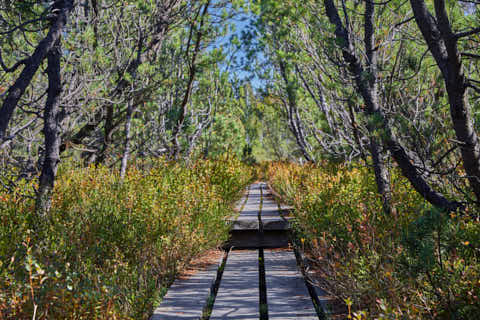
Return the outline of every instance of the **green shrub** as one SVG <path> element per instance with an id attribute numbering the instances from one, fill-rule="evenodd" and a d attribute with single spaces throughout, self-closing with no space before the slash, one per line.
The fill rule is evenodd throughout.
<path id="1" fill-rule="evenodd" d="M 480 311 L 480 253 L 480 222 L 469 217 L 441 212 L 431 207 L 410 187 L 408 183 L 395 169 L 392 173 L 393 213 L 387 217 L 382 211 L 381 200 L 376 191 L 374 176 L 367 168 L 327 163 L 322 163 L 317 166 L 280 163 L 271 163 L 267 170 L 267 175 L 271 185 L 295 208 L 296 230 L 311 255 L 317 262 L 331 291 L 346 303 L 352 317 L 357 312 L 357 319 L 475 319 Z"/>
<path id="2" fill-rule="evenodd" d="M 10 193 L 0 194 L 0 319 L 31 319 L 34 313 L 37 319 L 146 319 L 174 277 L 193 257 L 206 250 L 219 246 L 228 236 L 227 218 L 232 214 L 231 206 L 251 178 L 251 171 L 237 160 L 225 158 L 201 161 L 188 166 L 159 160 L 149 164 L 150 169 L 130 168 L 123 182 L 117 173 L 103 167 L 80 168 L 70 164 L 62 166 L 55 189 L 52 209 L 46 222 L 39 220 L 34 214 L 34 202 L 32 198 Z"/>

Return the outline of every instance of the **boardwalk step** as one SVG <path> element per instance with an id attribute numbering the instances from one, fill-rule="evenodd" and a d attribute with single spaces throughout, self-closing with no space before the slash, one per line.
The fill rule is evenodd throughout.
<path id="1" fill-rule="evenodd" d="M 230 233 L 230 237 L 229 241 L 225 244 L 224 249 L 234 248 L 244 249 L 251 248 L 287 248 L 289 245 L 289 238 L 287 230 L 266 230 L 262 233 L 257 230 L 244 230 L 240 231 L 233 231 Z"/>
<path id="2" fill-rule="evenodd" d="M 246 230 L 244 231 L 251 230 L 259 230 L 259 221 L 257 217 L 254 218 L 256 219 L 247 219 L 243 218 L 240 216 L 238 220 L 232 221 L 232 226 L 231 230 L 239 231 Z"/>

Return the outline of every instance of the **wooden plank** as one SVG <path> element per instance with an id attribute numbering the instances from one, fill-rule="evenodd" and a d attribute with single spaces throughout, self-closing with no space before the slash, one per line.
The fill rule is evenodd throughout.
<path id="1" fill-rule="evenodd" d="M 262 208 L 261 216 L 264 217 L 276 217 L 280 218 L 280 216 L 277 203 L 272 200 L 268 199 L 265 199 L 263 203 Z"/>
<path id="2" fill-rule="evenodd" d="M 290 226 L 289 222 L 281 216 L 279 212 L 277 203 L 273 199 L 269 198 L 264 198 L 264 201 L 262 207 L 261 215 L 261 219 L 263 230 L 289 230 Z"/>
<path id="3" fill-rule="evenodd" d="M 212 320 L 219 319 L 226 319 L 259 320 L 259 281 L 258 250 L 246 250 L 244 251 L 233 251 L 229 254 L 222 278 L 219 290 L 215 301 L 210 319 Z"/>
<path id="4" fill-rule="evenodd" d="M 294 253 L 291 251 L 280 251 L 264 250 L 267 297 L 269 319 L 281 320 L 292 319 L 312 320 L 314 319 L 319 320 L 302 275 L 298 270 Z"/>
<path id="5" fill-rule="evenodd" d="M 263 198 L 262 213 L 262 217 L 280 217 L 278 209 L 278 205 L 276 201 L 275 201 L 271 192 L 267 186 L 266 184 L 262 186 L 263 190 Z"/>
<path id="6" fill-rule="evenodd" d="M 248 199 L 246 203 L 237 220 L 249 220 L 258 219 L 258 214 L 260 206 L 261 200 L 261 196 L 260 185 L 258 184 L 252 184 L 250 187 Z"/>
<path id="7" fill-rule="evenodd" d="M 217 275 L 217 271 L 222 261 L 218 265 L 214 264 L 209 266 L 204 270 L 197 271 L 192 275 L 185 279 L 177 279 L 172 285 L 163 299 L 160 305 L 154 312 L 149 320 L 181 320 L 200 319 L 203 313 L 203 309 L 205 308 Z"/>
<path id="8" fill-rule="evenodd" d="M 236 219 L 232 224 L 232 230 L 259 230 L 259 222 L 258 217 L 260 209 L 261 197 L 260 184 L 253 184 L 250 188 L 249 195 L 248 199 L 243 209 L 239 215 Z"/>

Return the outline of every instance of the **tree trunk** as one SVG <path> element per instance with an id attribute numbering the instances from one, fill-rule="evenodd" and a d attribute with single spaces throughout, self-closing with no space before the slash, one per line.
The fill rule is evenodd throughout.
<path id="1" fill-rule="evenodd" d="M 325 5 L 330 22 L 336 26 L 335 32 L 337 39 L 342 40 L 342 53 L 345 61 L 347 62 L 350 72 L 353 76 L 358 90 L 363 99 L 366 106 L 366 114 L 371 118 L 380 113 L 378 101 L 378 96 L 376 66 L 376 53 L 373 48 L 374 44 L 374 31 L 373 27 L 374 11 L 373 3 L 368 0 L 366 2 L 364 28 L 365 26 L 365 47 L 367 55 L 367 66 L 369 74 L 368 78 L 365 78 L 363 69 L 354 53 L 354 49 L 350 41 L 349 31 L 343 25 L 341 21 L 336 8 L 332 0 L 325 0 Z M 387 214 L 391 214 L 391 189 L 388 169 L 385 164 L 385 153 L 383 155 L 380 134 L 375 124 L 370 121 L 367 125 L 370 143 L 369 147 L 372 159 L 377 189 L 382 198 L 383 211 Z"/>
<path id="2" fill-rule="evenodd" d="M 382 111 L 379 106 L 377 93 L 375 87 L 372 88 L 372 81 L 376 81 L 376 74 L 368 74 L 369 78 L 365 79 L 365 71 L 355 53 L 350 40 L 349 31 L 344 27 L 334 3 L 333 0 L 324 0 L 327 15 L 331 23 L 335 25 L 335 35 L 341 44 L 342 54 L 350 72 L 353 76 L 356 84 L 357 90 L 362 97 L 366 105 L 366 112 L 371 120 L 368 129 L 372 136 L 379 136 L 388 148 L 401 170 L 403 175 L 407 178 L 416 191 L 422 195 L 425 199 L 433 205 L 446 211 L 455 210 L 461 206 L 458 202 L 450 201 L 445 198 L 442 194 L 435 191 L 431 187 L 420 173 L 415 165 L 411 161 L 406 151 L 396 139 Z M 365 19 L 366 29 L 365 41 L 369 63 L 369 73 L 375 72 L 374 60 L 373 35 L 374 30 L 372 21 L 373 17 L 373 6 L 372 0 L 367 0 Z M 377 180 L 383 179 L 380 175 Z M 381 185 L 377 188 L 381 191 Z M 381 166 L 378 163 L 374 166 Z"/>
<path id="3" fill-rule="evenodd" d="M 114 122 L 114 105 L 110 103 L 106 106 L 106 113 L 104 127 L 104 133 L 102 149 L 97 156 L 96 161 L 97 164 L 101 164 L 105 162 L 108 154 L 109 148 L 113 140 L 112 137 L 113 136 L 115 127 Z"/>
<path id="4" fill-rule="evenodd" d="M 287 115 L 289 123 L 289 127 L 296 140 L 298 146 L 302 154 L 306 161 L 311 162 L 315 162 L 314 158 L 309 152 L 302 125 L 300 117 L 298 113 L 297 102 L 296 94 L 295 89 L 288 76 L 287 66 L 283 60 L 279 59 L 280 72 L 285 84 L 285 87 L 287 95 L 288 103 L 286 102 Z"/>
<path id="5" fill-rule="evenodd" d="M 387 156 L 382 152 L 382 148 L 377 138 L 371 135 L 370 140 L 370 150 L 372 157 L 375 179 L 377 187 L 377 192 L 381 195 L 382 199 L 382 204 L 383 210 L 385 214 L 390 215 L 392 210 L 391 203 L 391 192 L 390 173 L 386 164 L 386 160 Z"/>
<path id="6" fill-rule="evenodd" d="M 175 160 L 179 158 L 180 151 L 179 136 L 181 131 L 187 114 L 187 107 L 193 87 L 193 82 L 194 82 L 197 70 L 196 63 L 197 57 L 200 50 L 201 40 L 204 34 L 203 28 L 210 4 L 211 0 L 207 0 L 204 6 L 201 14 L 200 23 L 196 31 L 196 39 L 190 65 L 189 72 L 189 77 L 186 90 L 182 101 L 180 107 L 180 116 L 175 125 L 172 131 L 173 140 L 173 146 L 171 156 Z M 190 44 L 192 37 L 194 25 L 192 23 L 189 40 L 187 46 L 187 58 L 188 55 Z"/>
<path id="7" fill-rule="evenodd" d="M 57 171 L 57 168 L 60 161 L 60 145 L 61 141 L 60 134 L 60 119 L 59 115 L 60 111 L 60 98 L 62 87 L 60 71 L 61 65 L 61 47 L 60 38 L 56 42 L 55 46 L 50 50 L 47 56 L 48 61 L 47 72 L 49 84 L 47 98 L 44 113 L 44 125 L 45 151 L 39 183 L 36 205 L 37 214 L 41 216 L 46 216 L 50 210 L 51 204 L 51 198 Z"/>
<path id="8" fill-rule="evenodd" d="M 410 0 L 415 19 L 422 34 L 427 43 L 428 47 L 441 71 L 445 82 L 450 108 L 450 112 L 457 140 L 460 142 L 460 148 L 464 167 L 471 187 L 478 201 L 480 201 L 480 145 L 477 134 L 474 128 L 471 112 L 467 95 L 467 81 L 463 72 L 462 63 L 458 49 L 457 44 L 459 37 L 453 33 L 449 19 L 445 9 L 445 0 L 434 0 L 437 19 L 432 16 L 423 0 Z"/>
<path id="9" fill-rule="evenodd" d="M 56 44 L 66 26 L 68 17 L 74 6 L 74 0 L 64 0 L 62 1 L 58 1 L 53 7 L 52 12 L 56 13 L 55 17 L 52 19 L 49 31 L 47 35 L 37 46 L 33 54 L 23 62 L 24 68 L 15 82 L 7 91 L 7 95 L 0 109 L 0 142 L 4 139 L 10 121 L 19 101 L 25 92 L 39 68 L 49 52 Z"/>
<path id="10" fill-rule="evenodd" d="M 375 7 L 372 0 L 365 0 L 364 28 L 364 41 L 367 59 L 367 70 L 369 73 L 369 78 L 363 81 L 367 84 L 365 95 L 365 100 L 367 107 L 367 113 L 372 116 L 381 112 L 378 101 L 377 66 L 377 52 L 374 47 L 375 45 L 374 20 Z M 367 128 L 370 133 L 370 150 L 373 162 L 378 192 L 382 196 L 383 210 L 388 215 L 392 212 L 391 203 L 391 194 L 390 173 L 385 163 L 386 155 L 382 153 L 381 139 L 377 138 L 378 133 L 374 124 L 368 123 Z M 361 75 L 357 74 L 356 81 L 362 81 L 359 76 Z"/>
<path id="11" fill-rule="evenodd" d="M 131 138 L 130 134 L 131 130 L 131 124 L 133 116 L 135 110 L 134 109 L 133 101 L 131 100 L 128 105 L 127 110 L 125 126 L 125 136 L 124 151 L 122 157 L 121 163 L 120 178 L 123 180 L 125 176 L 127 168 L 128 160 L 130 153 L 130 142 Z"/>

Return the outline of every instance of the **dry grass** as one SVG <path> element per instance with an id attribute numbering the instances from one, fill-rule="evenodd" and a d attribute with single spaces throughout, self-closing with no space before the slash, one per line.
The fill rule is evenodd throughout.
<path id="1" fill-rule="evenodd" d="M 218 249 L 212 249 L 207 251 L 192 259 L 189 265 L 183 270 L 179 274 L 178 278 L 184 280 L 189 278 L 198 272 L 201 271 L 207 270 L 210 266 L 214 265 L 218 265 L 220 261 L 224 254 L 224 250 Z"/>

